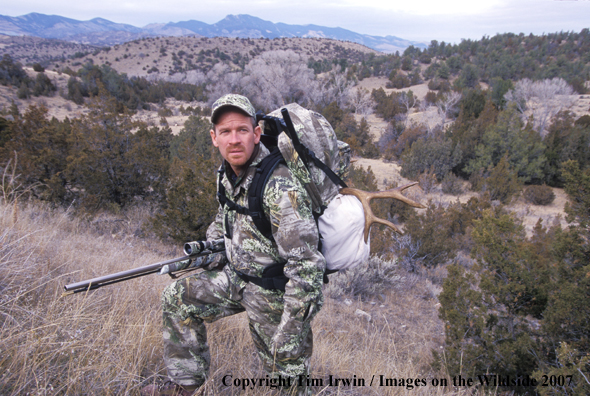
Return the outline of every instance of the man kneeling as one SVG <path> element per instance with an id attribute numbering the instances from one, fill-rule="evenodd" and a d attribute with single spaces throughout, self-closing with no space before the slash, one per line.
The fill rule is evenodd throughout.
<path id="1" fill-rule="evenodd" d="M 165 394 L 190 395 L 207 380 L 210 358 L 204 322 L 212 322 L 220 318 L 245 311 L 248 315 L 250 332 L 264 368 L 272 378 L 294 378 L 308 375 L 312 348 L 311 322 L 323 304 L 322 288 L 325 259 L 318 250 L 319 234 L 313 215 L 309 196 L 299 181 L 284 164 L 279 164 L 270 177 L 262 195 L 264 214 L 271 224 L 272 235 L 264 236 L 257 228 L 248 212 L 240 209 L 248 208 L 248 191 L 259 163 L 269 155 L 269 150 L 260 142 L 261 128 L 256 124 L 255 110 L 246 97 L 231 94 L 221 97 L 212 105 L 210 137 L 224 159 L 218 175 L 218 198 L 220 206 L 214 222 L 208 227 L 207 240 L 225 238 L 226 260 L 218 260 L 204 271 L 173 283 L 163 292 L 164 344 L 164 358 L 170 382 L 160 387 L 150 385 L 142 390 L 143 395 L 158 395 Z M 297 381 L 292 380 L 292 388 L 282 389 L 285 394 L 310 394 L 311 390 L 305 387 L 297 387 Z"/>

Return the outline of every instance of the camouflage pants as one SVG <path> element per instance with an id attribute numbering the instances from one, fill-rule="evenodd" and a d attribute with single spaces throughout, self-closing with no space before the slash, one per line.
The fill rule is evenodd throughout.
<path id="1" fill-rule="evenodd" d="M 309 372 L 309 364 L 312 353 L 312 334 L 310 322 L 303 327 L 306 334 L 301 334 L 301 343 L 295 354 L 291 353 L 287 356 L 271 356 L 271 340 L 280 322 L 283 310 L 283 292 L 276 290 L 265 290 L 256 285 L 242 281 L 227 265 L 223 270 L 205 271 L 172 283 L 163 291 L 164 351 L 164 359 L 170 379 L 178 384 L 187 386 L 204 384 L 208 374 L 210 361 L 205 322 L 212 322 L 218 319 L 245 311 L 248 315 L 250 332 L 265 370 L 272 376 L 290 377 L 296 379 L 298 375 L 307 376 Z M 284 390 L 285 393 L 309 394 L 310 389 L 298 389 Z"/>

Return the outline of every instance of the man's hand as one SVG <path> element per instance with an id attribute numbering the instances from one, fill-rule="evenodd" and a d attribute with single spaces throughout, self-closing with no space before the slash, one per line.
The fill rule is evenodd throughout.
<path id="1" fill-rule="evenodd" d="M 297 353 L 298 348 L 302 347 L 301 342 L 301 334 L 291 335 L 293 334 L 287 334 L 279 328 L 275 334 L 272 338 L 271 343 L 271 353 L 278 361 L 282 360 L 287 359 L 294 354 L 298 354 Z"/>
<path id="2" fill-rule="evenodd" d="M 189 267 L 192 261 L 191 259 L 188 259 L 175 263 L 172 264 L 174 273 L 176 271 L 178 271 L 183 270 Z M 171 265 L 164 265 L 161 269 L 159 273 L 159 275 L 163 275 L 168 274 L 171 272 Z"/>
<path id="3" fill-rule="evenodd" d="M 195 268 L 202 268 L 206 270 L 214 270 L 221 269 L 227 262 L 225 252 L 219 252 L 213 253 L 207 255 L 181 261 L 170 265 L 166 265 L 162 267 L 159 273 L 160 275 L 169 274 L 187 269 Z"/>

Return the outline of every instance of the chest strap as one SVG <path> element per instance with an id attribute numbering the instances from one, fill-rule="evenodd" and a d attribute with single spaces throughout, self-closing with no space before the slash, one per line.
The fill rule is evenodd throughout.
<path id="1" fill-rule="evenodd" d="M 264 289 L 271 290 L 278 290 L 285 291 L 285 287 L 289 280 L 289 278 L 285 276 L 283 271 L 284 265 L 282 264 L 275 264 L 267 267 L 264 270 L 261 277 L 252 276 L 245 274 L 231 266 L 231 268 L 236 274 L 239 277 L 244 281 L 248 283 L 250 282 Z"/>

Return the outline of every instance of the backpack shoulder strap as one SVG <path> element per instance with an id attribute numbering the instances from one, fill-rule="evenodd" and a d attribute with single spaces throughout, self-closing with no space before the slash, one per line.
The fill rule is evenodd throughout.
<path id="1" fill-rule="evenodd" d="M 347 187 L 346 183 L 337 175 L 324 163 L 320 159 L 316 157 L 315 153 L 304 145 L 300 141 L 294 126 L 288 110 L 284 107 L 281 111 L 285 125 L 285 131 L 287 135 L 292 140 L 294 148 L 307 166 L 313 163 L 324 172 L 333 183 L 343 188 Z"/>
<path id="2" fill-rule="evenodd" d="M 217 195 L 219 203 L 223 206 L 227 206 L 229 211 L 236 211 L 237 213 L 249 215 L 252 219 L 257 229 L 267 238 L 272 240 L 272 227 L 270 221 L 265 215 L 263 205 L 263 196 L 265 188 L 271 175 L 281 161 L 284 162 L 282 155 L 277 147 L 266 157 L 259 163 L 248 191 L 248 208 L 244 207 L 227 198 L 225 189 L 221 180 L 222 180 L 224 169 L 223 165 L 219 170 L 220 174 L 218 180 L 218 190 Z M 225 222 L 226 236 L 231 239 L 230 229 L 227 215 L 225 215 Z"/>
<path id="3" fill-rule="evenodd" d="M 273 239 L 272 234 L 272 228 L 270 220 L 265 216 L 263 205 L 263 200 L 264 190 L 272 173 L 281 162 L 285 161 L 277 147 L 266 157 L 259 163 L 248 192 L 248 200 L 249 214 L 258 230 L 268 239 Z"/>

